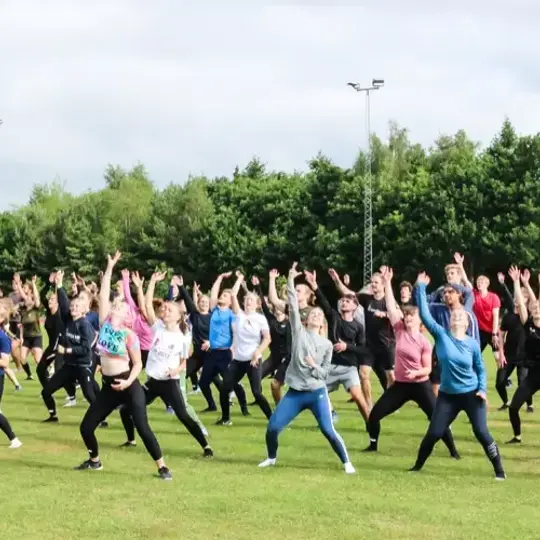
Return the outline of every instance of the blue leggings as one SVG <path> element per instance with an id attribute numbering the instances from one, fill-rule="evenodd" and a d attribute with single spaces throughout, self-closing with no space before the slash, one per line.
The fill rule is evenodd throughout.
<path id="1" fill-rule="evenodd" d="M 275 459 L 277 455 L 279 433 L 305 409 L 309 409 L 315 417 L 321 431 L 330 443 L 333 449 L 343 463 L 350 462 L 343 439 L 334 428 L 332 421 L 330 401 L 326 387 L 311 391 L 299 391 L 290 389 L 279 403 L 269 421 L 266 434 L 268 458 Z"/>

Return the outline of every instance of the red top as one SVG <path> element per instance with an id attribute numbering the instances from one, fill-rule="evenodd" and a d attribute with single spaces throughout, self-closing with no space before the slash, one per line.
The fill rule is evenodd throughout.
<path id="1" fill-rule="evenodd" d="M 483 298 L 477 289 L 474 289 L 474 294 L 475 302 L 473 308 L 474 313 L 477 318 L 480 331 L 493 333 L 493 309 L 500 308 L 501 304 L 499 297 L 495 293 L 489 292 Z"/>

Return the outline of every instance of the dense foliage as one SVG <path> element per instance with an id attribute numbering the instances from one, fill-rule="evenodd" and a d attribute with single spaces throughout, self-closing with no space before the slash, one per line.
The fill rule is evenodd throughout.
<path id="1" fill-rule="evenodd" d="M 147 272 L 157 267 L 181 271 L 188 280 L 197 278 L 206 288 L 218 272 L 241 267 L 246 273 L 261 273 L 274 266 L 283 271 L 295 259 L 306 267 L 323 268 L 333 267 L 350 273 L 353 284 L 360 285 L 362 266 L 363 186 L 368 163 L 363 152 L 351 169 L 341 169 L 321 154 L 312 160 L 306 173 L 269 172 L 256 158 L 243 170 L 236 170 L 231 178 L 192 178 L 181 185 L 173 183 L 162 191 L 155 188 L 142 164 L 128 171 L 110 165 L 105 172 L 105 188 L 78 196 L 69 195 L 58 183 L 35 186 L 28 205 L 0 214 L 0 250 L 3 262 L 0 279 L 5 284 L 15 270 L 44 276 L 54 267 L 96 278 L 107 253 L 117 248 L 124 252 L 124 265 Z M 392 124 L 388 142 L 373 138 L 374 238 L 374 264 L 392 264 L 402 277 L 412 279 L 419 268 L 438 274 L 456 249 L 466 254 L 469 270 L 474 274 L 504 269 L 512 262 L 534 267 L 540 245 L 540 135 L 518 136 L 507 120 L 488 148 L 481 149 L 462 132 L 440 138 L 429 150 L 410 142 L 406 131 Z"/>

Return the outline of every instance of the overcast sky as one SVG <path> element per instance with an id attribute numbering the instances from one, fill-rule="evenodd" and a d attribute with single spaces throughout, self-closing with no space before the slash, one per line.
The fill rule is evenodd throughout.
<path id="1" fill-rule="evenodd" d="M 158 186 L 185 181 L 189 174 L 230 175 L 237 164 L 242 167 L 256 154 L 274 170 L 304 169 L 306 162 L 320 150 L 342 166 L 349 166 L 364 141 L 364 99 L 344 84 L 349 81 L 369 82 L 372 77 L 383 77 L 387 85 L 372 98 L 372 128 L 383 136 L 391 119 L 410 129 L 411 138 L 428 146 L 438 135 L 463 128 L 478 141 L 488 144 L 507 115 L 521 133 L 540 131 L 540 31 L 540 1 L 454 0 L 451 8 L 436 7 L 444 3 L 424 0 L 269 2 L 254 0 L 218 2 L 166 0 L 0 0 L 0 185 L 0 209 L 27 202 L 33 184 L 60 178 L 72 193 L 101 188 L 107 162 L 128 167 L 142 161 Z"/>

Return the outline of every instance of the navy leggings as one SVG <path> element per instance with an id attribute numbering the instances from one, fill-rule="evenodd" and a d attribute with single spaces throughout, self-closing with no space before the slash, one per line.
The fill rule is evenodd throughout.
<path id="1" fill-rule="evenodd" d="M 350 461 L 347 452 L 344 441 L 334 428 L 332 420 L 330 401 L 326 387 L 311 391 L 298 391 L 290 388 L 277 406 L 269 421 L 266 433 L 266 443 L 269 458 L 275 459 L 277 455 L 279 433 L 305 409 L 309 409 L 315 417 L 321 430 L 342 462 L 346 463 Z"/>

